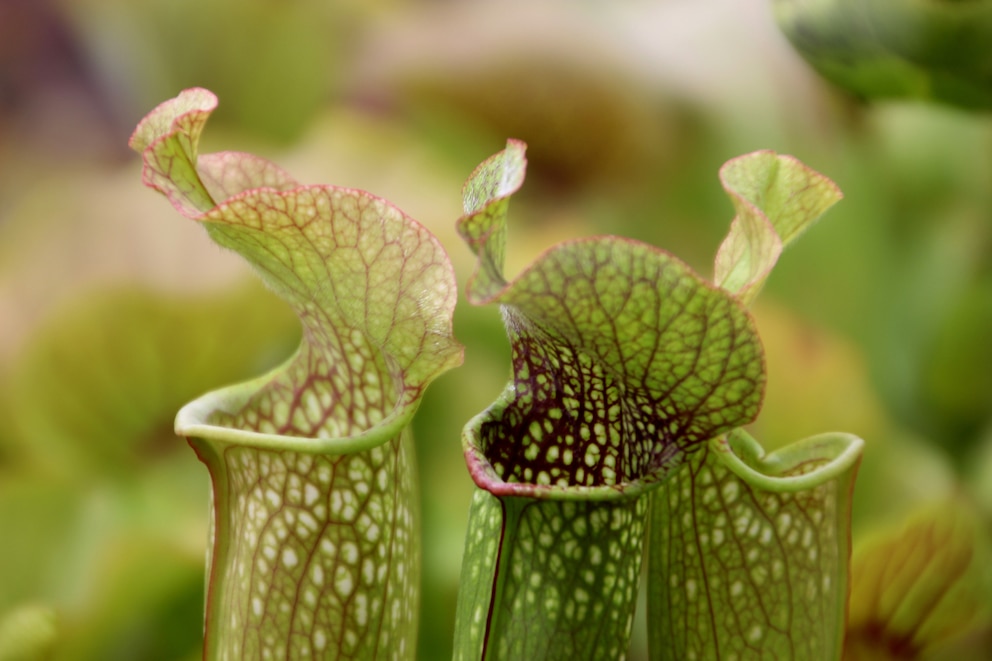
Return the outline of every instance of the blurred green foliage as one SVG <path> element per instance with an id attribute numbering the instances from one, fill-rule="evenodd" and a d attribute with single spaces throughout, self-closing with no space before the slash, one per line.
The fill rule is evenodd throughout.
<path id="1" fill-rule="evenodd" d="M 209 389 L 258 373 L 293 351 L 299 332 L 285 309 L 190 227 L 140 186 L 136 159 L 122 157 L 130 128 L 152 105 L 186 87 L 206 84 L 222 97 L 209 151 L 235 144 L 274 157 L 302 180 L 361 187 L 388 198 L 436 232 L 450 251 L 463 285 L 472 260 L 453 234 L 461 184 L 477 161 L 513 136 L 529 141 L 532 185 L 515 201 L 509 272 L 562 238 L 601 233 L 625 234 L 665 247 L 704 273 L 733 213 L 715 176 L 721 163 L 737 154 L 765 148 L 795 155 L 839 184 L 846 199 L 779 263 L 754 314 L 768 349 L 769 393 L 753 433 L 773 445 L 831 428 L 856 433 L 868 442 L 854 500 L 854 545 L 857 550 L 936 502 L 974 513 L 968 534 L 977 562 L 988 565 L 992 496 L 992 125 L 989 115 L 914 103 L 861 104 L 829 87 L 780 37 L 764 0 L 624 3 L 496 3 L 223 1 L 129 3 L 107 0 L 60 4 L 11 0 L 0 20 L 0 413 L 0 658 L 185 660 L 199 657 L 208 486 L 206 472 L 170 427 L 179 405 Z M 471 487 L 461 456 L 460 426 L 497 396 L 505 381 L 508 350 L 498 317 L 462 304 L 456 312 L 455 334 L 467 347 L 465 364 L 430 387 L 415 422 L 423 498 L 424 576 L 420 658 L 450 657 L 458 574 Z M 928 659 L 992 657 L 991 594 L 979 593 L 968 630 L 928 650 Z M 630 658 L 644 658 L 645 623 L 640 620 Z M 853 599 L 872 599 L 872 587 L 853 586 Z"/>
<path id="2" fill-rule="evenodd" d="M 899 0 L 774 0 L 777 17 L 785 33 L 809 62 L 828 79 L 856 93 L 869 97 L 905 97 L 937 100 L 969 108 L 992 109 L 992 4 L 981 0 L 950 1 L 942 0 L 921 0 L 914 2 Z"/>

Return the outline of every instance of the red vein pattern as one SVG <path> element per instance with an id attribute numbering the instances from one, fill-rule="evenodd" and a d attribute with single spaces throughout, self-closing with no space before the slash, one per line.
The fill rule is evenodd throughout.
<path id="1" fill-rule="evenodd" d="M 655 494 L 652 517 L 649 607 L 652 658 L 684 661 L 718 659 L 833 659 L 839 656 L 847 592 L 849 496 L 853 483 L 853 470 L 803 491 L 772 490 L 749 484 L 730 470 L 709 446 L 691 457 L 685 468 Z M 823 462 L 813 459 L 793 465 L 781 478 L 814 472 Z"/>
<path id="2" fill-rule="evenodd" d="M 144 155 L 144 182 L 167 196 L 178 211 L 203 225 L 215 243 L 240 253 L 295 311 L 303 327 L 301 346 L 283 366 L 256 380 L 211 393 L 183 408 L 177 419 L 177 431 L 186 436 L 211 473 L 213 496 L 205 654 L 222 659 L 316 658 L 351 659 L 413 659 L 415 654 L 419 560 L 411 438 L 404 431 L 428 382 L 461 361 L 461 349 L 451 336 L 451 318 L 456 296 L 452 267 L 435 237 L 388 202 L 363 191 L 327 186 L 302 186 L 269 161 L 235 151 L 199 156 L 196 144 L 217 99 L 205 90 L 193 89 L 156 108 L 137 128 L 130 144 Z"/>
<path id="3" fill-rule="evenodd" d="M 751 317 L 730 294 L 705 282 L 680 260 L 652 246 L 612 236 L 566 242 L 551 249 L 510 284 L 502 279 L 501 266 L 508 201 L 523 181 L 523 145 L 511 141 L 506 149 L 479 167 L 466 186 L 466 215 L 459 222 L 459 229 L 479 258 L 479 264 L 466 295 L 475 304 L 501 303 L 513 354 L 514 378 L 505 398 L 480 425 L 477 442 L 466 448 L 475 482 L 497 494 L 530 495 L 580 486 L 626 488 L 631 482 L 657 480 L 698 444 L 753 419 L 759 411 L 764 382 L 763 353 Z"/>
<path id="4" fill-rule="evenodd" d="M 500 303 L 512 349 L 513 377 L 502 397 L 464 429 L 465 451 L 470 472 L 481 490 L 471 510 L 456 628 L 456 659 L 622 659 L 626 655 L 638 583 L 649 488 L 663 481 L 702 443 L 757 416 L 764 383 L 763 353 L 750 316 L 730 294 L 705 282 L 678 259 L 652 246 L 612 236 L 566 242 L 551 249 L 512 282 L 505 282 L 502 271 L 508 201 L 524 181 L 523 144 L 511 141 L 506 149 L 481 165 L 464 188 L 465 212 L 458 228 L 480 261 L 466 294 L 473 304 Z M 490 538 L 498 530 L 498 544 Z"/>

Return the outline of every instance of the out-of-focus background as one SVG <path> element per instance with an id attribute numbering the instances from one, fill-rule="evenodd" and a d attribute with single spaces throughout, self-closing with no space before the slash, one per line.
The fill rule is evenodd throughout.
<path id="1" fill-rule="evenodd" d="M 823 430 L 853 431 L 868 443 L 853 503 L 855 560 L 849 658 L 990 658 L 989 526 L 992 521 L 992 116 L 921 101 L 866 102 L 823 81 L 778 31 L 769 0 L 493 1 L 392 0 L 328 2 L 313 0 L 0 0 L 0 647 L 0 659 L 26 658 L 170 661 L 199 659 L 208 496 L 207 472 L 171 427 L 178 407 L 206 390 L 259 373 L 289 355 L 299 338 L 295 321 L 243 266 L 141 184 L 140 159 L 125 146 L 135 123 L 155 105 L 189 86 L 209 87 L 222 103 L 205 132 L 203 150 L 249 150 L 277 161 L 301 181 L 363 188 L 389 199 L 438 234 L 452 257 L 462 287 L 473 263 L 454 231 L 462 183 L 477 163 L 515 136 L 529 142 L 529 177 L 511 215 L 510 269 L 519 268 L 559 239 L 603 233 L 628 235 L 669 249 L 706 275 L 733 213 L 716 175 L 725 160 L 759 148 L 792 154 L 837 181 L 847 197 L 784 256 L 754 310 L 767 352 L 770 386 L 755 433 L 769 449 Z M 471 484 L 461 460 L 460 428 L 497 396 L 509 374 L 507 347 L 497 309 L 473 309 L 461 300 L 454 331 L 467 348 L 465 364 L 430 387 L 415 423 L 423 492 L 424 568 L 420 659 L 450 659 L 454 607 Z M 640 608 L 630 658 L 645 659 L 645 609 Z M 912 558 L 896 568 L 879 561 L 901 554 Z M 39 653 L 16 657 L 15 644 Z"/>

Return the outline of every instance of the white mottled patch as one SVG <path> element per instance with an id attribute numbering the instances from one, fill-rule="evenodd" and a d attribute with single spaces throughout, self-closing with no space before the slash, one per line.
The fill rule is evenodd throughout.
<path id="1" fill-rule="evenodd" d="M 690 579 L 685 582 L 685 587 L 686 595 L 690 602 L 696 599 L 698 592 L 698 587 L 694 579 Z"/>
<path id="2" fill-rule="evenodd" d="M 304 504 L 309 507 L 315 503 L 319 496 L 319 491 L 316 486 L 308 482 L 304 488 Z"/>
<path id="3" fill-rule="evenodd" d="M 359 556 L 359 551 L 358 546 L 354 543 L 349 541 L 341 545 L 341 558 L 347 563 L 353 565 L 357 563 Z"/>
<path id="4" fill-rule="evenodd" d="M 366 593 L 360 593 L 355 596 L 354 601 L 355 611 L 354 611 L 356 623 L 360 626 L 366 626 L 368 623 L 369 612 L 368 614 L 368 603 Z"/>
<path id="5" fill-rule="evenodd" d="M 352 593 L 354 589 L 354 579 L 351 573 L 343 566 L 339 566 L 336 571 L 335 578 L 335 588 L 340 597 L 345 598 L 349 597 Z"/>

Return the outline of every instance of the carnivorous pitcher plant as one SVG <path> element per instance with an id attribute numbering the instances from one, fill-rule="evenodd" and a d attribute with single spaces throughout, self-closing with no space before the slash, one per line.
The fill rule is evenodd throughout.
<path id="1" fill-rule="evenodd" d="M 610 236 L 571 241 L 553 247 L 509 283 L 503 276 L 507 207 L 525 174 L 524 144 L 513 141 L 481 165 L 466 183 L 460 231 L 479 259 L 467 296 L 475 304 L 500 303 L 512 350 L 513 376 L 501 398 L 466 426 L 463 439 L 468 467 L 478 488 L 472 505 L 456 626 L 456 659 L 621 659 L 627 653 L 644 545 L 649 563 L 649 622 L 651 657 L 655 659 L 769 658 L 827 659 L 839 656 L 846 603 L 849 495 L 862 443 L 852 435 L 834 434 L 808 439 L 769 456 L 741 427 L 758 416 L 765 379 L 762 346 L 745 304 L 754 298 L 783 248 L 840 197 L 833 183 L 793 159 L 762 151 L 729 162 L 721 175 L 738 213 L 716 259 L 716 285 L 706 282 L 676 257 L 646 244 Z"/>
<path id="2" fill-rule="evenodd" d="M 419 538 L 413 457 L 408 425 L 426 385 L 440 373 L 460 363 L 462 351 L 450 332 L 456 290 L 452 268 L 441 246 L 427 230 L 386 201 L 362 191 L 334 187 L 301 185 L 272 163 L 251 155 L 232 152 L 198 155 L 200 131 L 218 102 L 211 92 L 193 88 L 159 106 L 140 123 L 129 143 L 144 157 L 144 183 L 164 194 L 181 214 L 201 224 L 213 241 L 242 255 L 269 286 L 295 310 L 302 326 L 302 340 L 296 353 L 280 367 L 254 380 L 208 393 L 180 410 L 175 425 L 209 470 L 213 486 L 205 628 L 206 659 L 328 658 L 343 659 L 414 659 L 419 595 Z"/>
<path id="3" fill-rule="evenodd" d="M 767 454 L 744 428 L 760 411 L 766 377 L 762 344 L 748 308 L 785 247 L 841 197 L 833 183 L 791 157 L 761 151 L 732 160 L 720 172 L 737 214 L 716 258 L 715 282 L 708 282 L 675 256 L 642 242 L 611 236 L 572 240 L 551 248 L 513 280 L 503 276 L 508 205 L 526 176 L 525 144 L 512 140 L 471 175 L 463 190 L 465 212 L 457 227 L 478 259 L 466 296 L 475 305 L 499 304 L 511 343 L 512 377 L 499 399 L 465 426 L 462 446 L 476 488 L 471 505 L 455 627 L 456 660 L 623 659 L 627 654 L 642 568 L 647 558 L 649 643 L 651 659 L 836 659 L 841 654 L 847 602 L 850 494 L 863 443 L 849 434 L 823 434 Z M 411 659 L 415 653 L 420 547 L 409 422 L 429 381 L 462 360 L 450 330 L 456 291 L 452 269 L 435 237 L 392 205 L 361 190 L 299 184 L 270 162 L 242 153 L 197 154 L 199 136 L 217 101 L 207 90 L 192 89 L 161 105 L 140 123 L 130 143 L 144 158 L 144 183 L 164 194 L 181 214 L 201 224 L 216 243 L 240 253 L 299 316 L 304 335 L 296 354 L 268 375 L 206 394 L 181 409 L 175 425 L 208 468 L 213 485 L 204 642 L 206 658 Z"/>

